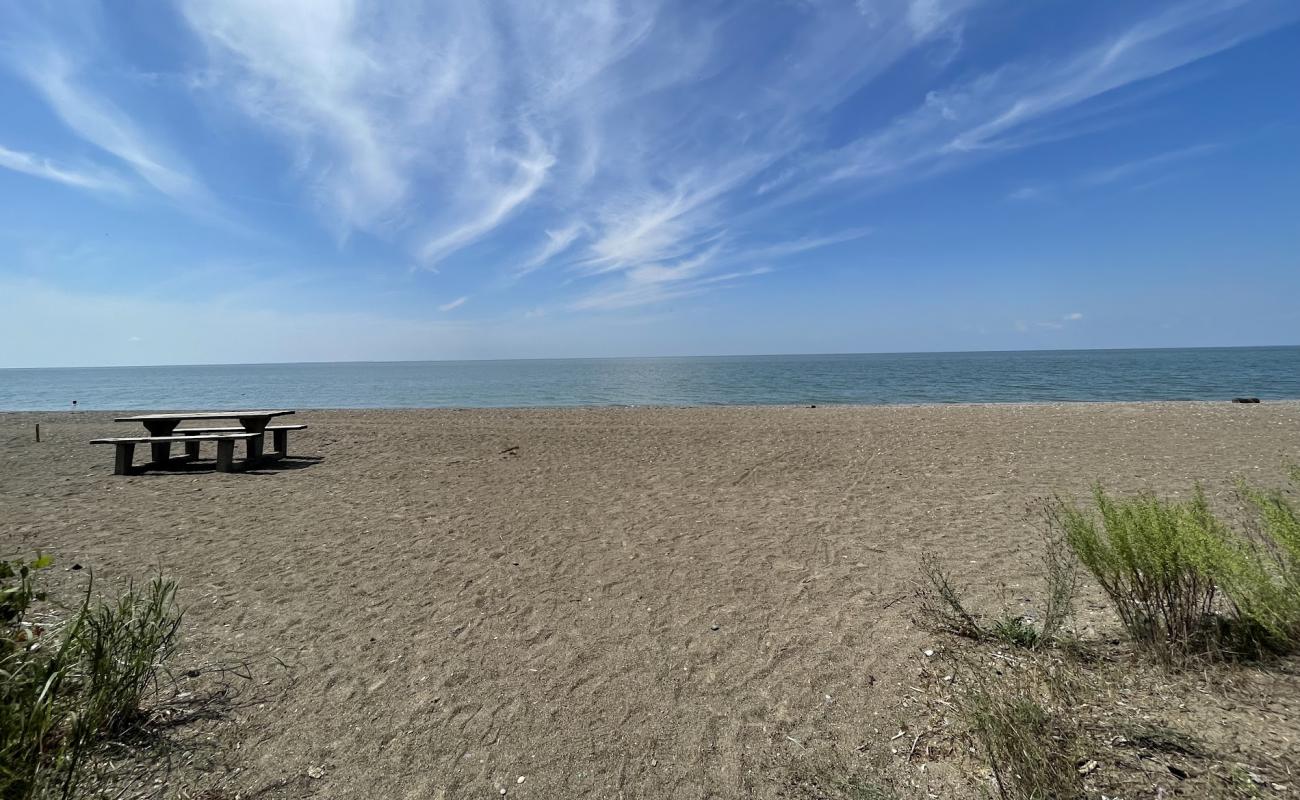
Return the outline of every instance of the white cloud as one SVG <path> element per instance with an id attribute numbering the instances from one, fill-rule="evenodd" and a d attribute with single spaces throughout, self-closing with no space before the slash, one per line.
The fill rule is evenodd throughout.
<path id="1" fill-rule="evenodd" d="M 865 227 L 819 235 L 807 232 L 819 224 L 798 201 L 886 188 L 1083 130 L 1078 114 L 1095 113 L 1100 99 L 1120 88 L 1137 86 L 1300 16 L 1300 5 L 1242 0 L 1187 0 L 1071 51 L 990 66 L 984 72 L 932 69 L 924 74 L 946 83 L 918 86 L 911 111 L 854 132 L 842 105 L 901 62 L 936 64 L 958 49 L 976 0 L 876 0 L 779 4 L 768 10 L 783 32 L 756 52 L 746 15 L 650 0 L 586 0 L 363 4 L 349 0 L 181 0 L 181 18 L 203 47 L 187 55 L 188 81 L 172 81 L 212 113 L 252 119 L 292 156 L 285 177 L 341 242 L 360 232 L 393 242 L 429 269 L 483 269 L 504 277 L 499 286 L 562 260 L 579 308 L 623 307 L 700 293 L 811 251 L 867 235 Z M 208 191 L 184 160 L 128 112 L 133 103 L 102 90 L 98 58 L 82 57 L 82 36 L 51 23 L 24 44 L 16 65 L 70 129 L 126 165 L 157 190 L 194 206 L 208 202 Z M 103 176 L 13 151 L 0 151 L 0 166 L 87 188 Z M 1086 179 L 1099 185 L 1208 152 L 1189 148 L 1097 171 Z M 1010 191 L 1009 200 L 1041 198 L 1050 187 L 1027 185 Z"/>
<path id="2" fill-rule="evenodd" d="M 1008 193 L 1007 199 L 1015 201 L 1030 201 L 1040 199 L 1045 195 L 1045 189 L 1040 186 L 1027 185 L 1018 188 Z"/>
<path id="3" fill-rule="evenodd" d="M 752 180 L 805 145 L 807 125 L 908 53 L 957 29 L 968 0 L 894 0 L 874 5 L 868 19 L 846 4 L 821 4 L 800 9 L 784 52 L 760 63 L 737 42 L 742 18 L 700 10 L 686 15 L 653 1 L 587 0 L 577 3 L 451 3 L 428 9 L 394 3 L 367 8 L 342 0 L 268 4 L 250 0 L 192 0 L 183 6 L 185 19 L 207 48 L 209 62 L 200 69 L 213 102 L 226 107 L 230 101 L 291 144 L 306 191 L 317 197 L 341 238 L 358 229 L 404 242 L 431 269 L 495 235 L 542 243 L 524 256 L 490 256 L 514 278 L 537 270 L 562 254 L 584 276 L 671 268 L 663 265 L 700 256 L 719 241 L 751 235 L 731 208 Z"/>
<path id="4" fill-rule="evenodd" d="M 546 265 L 553 259 L 567 250 L 578 238 L 585 231 L 582 225 L 572 224 L 553 230 L 545 230 L 545 240 L 535 253 L 514 268 L 513 273 L 515 277 L 520 277 L 536 270 Z"/>
<path id="5" fill-rule="evenodd" d="M 830 246 L 860 239 L 870 235 L 873 231 L 868 227 L 848 229 L 824 236 L 804 236 L 770 245 L 756 245 L 746 250 L 737 258 L 750 261 L 765 259 L 775 260 Z"/>
<path id="6" fill-rule="evenodd" d="M 28 153 L 12 150 L 0 145 L 0 167 L 80 188 L 95 190 L 124 191 L 125 187 L 119 179 L 112 175 L 98 170 L 80 171 L 56 164 L 48 159 Z"/>
<path id="7" fill-rule="evenodd" d="M 442 312 L 448 312 L 458 308 L 465 304 L 469 298 L 466 296 L 462 296 L 447 303 L 438 306 L 438 310 Z"/>
<path id="8" fill-rule="evenodd" d="M 432 265 L 490 232 L 539 190 L 556 158 L 542 148 L 534 137 L 535 150 L 525 156 L 507 156 L 506 160 L 514 174 L 509 182 L 500 184 L 494 194 L 481 197 L 468 211 L 456 227 L 441 231 L 423 245 L 419 252 L 426 264 Z"/>
<path id="9" fill-rule="evenodd" d="M 1088 173 L 1080 180 L 1084 185 L 1097 186 L 1113 183 L 1136 176 L 1143 176 L 1172 164 L 1206 156 L 1221 149 L 1223 145 L 1210 143 L 1196 145 L 1165 152 Z"/>
<path id="10" fill-rule="evenodd" d="M 921 178 L 974 160 L 1072 134 L 1078 131 L 1050 129 L 1053 116 L 1114 90 L 1153 78 L 1224 50 L 1300 16 L 1300 7 L 1273 3 L 1250 3 L 1245 0 L 1202 0 L 1180 4 L 1071 55 L 1053 61 L 1009 63 L 949 89 L 930 91 L 918 108 L 822 160 L 827 182 Z"/>
<path id="11" fill-rule="evenodd" d="M 1014 323 L 1012 328 L 1021 333 L 1029 333 L 1032 329 L 1055 330 L 1064 330 L 1069 323 L 1078 322 L 1084 320 L 1084 314 L 1080 312 L 1072 312 L 1064 315 L 1057 320 L 1052 320 L 1029 322 L 1020 319 Z"/>
<path id="12" fill-rule="evenodd" d="M 37 42 L 14 50 L 11 56 L 19 70 L 43 96 L 65 125 L 83 139 L 124 162 L 144 180 L 160 192 L 193 207 L 208 207 L 211 202 L 206 187 L 191 173 L 190 169 L 138 127 L 128 114 L 100 93 L 88 90 L 79 79 L 77 66 L 72 57 L 56 45 Z"/>

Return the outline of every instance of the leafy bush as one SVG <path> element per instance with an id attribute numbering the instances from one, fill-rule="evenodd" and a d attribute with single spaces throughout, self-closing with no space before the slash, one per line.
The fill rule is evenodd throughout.
<path id="1" fill-rule="evenodd" d="M 1164 656 L 1188 652 L 1205 642 L 1219 586 L 1206 566 L 1224 553 L 1228 536 L 1224 527 L 1212 514 L 1199 487 L 1192 499 L 1185 502 L 1166 502 L 1149 493 L 1118 500 L 1110 498 L 1098 484 L 1093 496 L 1100 518 L 1066 502 L 1054 508 L 1054 516 L 1074 553 L 1107 593 L 1123 623 L 1135 640 Z"/>
<path id="2" fill-rule="evenodd" d="M 1261 634 L 1270 650 L 1285 651 L 1300 649 L 1300 515 L 1282 491 L 1264 491 L 1241 483 L 1237 492 L 1251 513 L 1246 522 L 1246 543 L 1235 548 L 1220 579 L 1236 614 Z M 1292 482 L 1300 485 L 1300 469 L 1292 472 Z"/>
<path id="3" fill-rule="evenodd" d="M 26 571 L 16 568 L 0 574 L 0 592 L 14 615 L 7 620 L 5 652 L 0 660 L 0 798 L 68 797 L 76 790 L 92 752 L 139 717 L 147 693 L 155 688 L 176 648 L 181 615 L 175 606 L 175 583 L 158 578 L 139 591 L 134 586 L 114 604 L 93 603 L 90 588 L 69 619 L 51 630 L 27 623 L 26 616 L 31 600 L 41 597 L 34 585 L 33 572 L 49 563 L 38 559 Z"/>
<path id="4" fill-rule="evenodd" d="M 1199 486 L 1188 501 L 1166 501 L 1148 492 L 1125 498 L 1111 498 L 1099 484 L 1093 491 L 1095 513 L 1059 500 L 1052 510 L 1052 519 L 1077 557 L 1101 585 L 1133 639 L 1165 660 L 1179 660 L 1193 655 L 1254 656 L 1266 651 L 1285 652 L 1300 648 L 1300 521 L 1285 494 L 1242 486 L 1239 491 L 1250 513 L 1245 532 L 1236 532 L 1215 516 Z"/>

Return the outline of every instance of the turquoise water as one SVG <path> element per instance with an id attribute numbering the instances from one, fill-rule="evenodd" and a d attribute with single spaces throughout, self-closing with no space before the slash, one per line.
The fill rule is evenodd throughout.
<path id="1" fill-rule="evenodd" d="M 0 410 L 67 410 L 75 398 L 80 409 L 187 409 L 247 407 L 350 408 L 758 404 L 856 404 L 1089 401 L 1223 400 L 1236 396 L 1257 396 L 1264 400 L 1300 398 L 1300 347 L 1000 352 L 432 362 L 375 362 L 0 370 Z"/>

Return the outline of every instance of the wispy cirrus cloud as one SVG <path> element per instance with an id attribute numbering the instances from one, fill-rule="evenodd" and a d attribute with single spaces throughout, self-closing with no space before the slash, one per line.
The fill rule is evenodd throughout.
<path id="1" fill-rule="evenodd" d="M 451 0 L 435 4 L 349 0 L 177 0 L 177 14 L 158 24 L 187 45 L 163 81 L 201 116 L 248 135 L 240 145 L 283 170 L 255 189 L 302 207 L 337 251 L 378 242 L 425 270 L 485 271 L 501 290 L 529 276 L 530 291 L 548 281 L 559 294 L 547 307 L 586 310 L 625 308 L 694 295 L 818 257 L 815 252 L 864 237 L 870 222 L 848 207 L 863 196 L 1114 123 L 1116 98 L 1160 90 L 1160 77 L 1299 18 L 1300 6 L 1280 0 L 1184 0 L 1127 6 L 1050 49 L 995 50 L 958 65 L 980 16 L 1021 12 L 992 0 L 813 0 L 765 6 L 760 27 L 749 11 L 674 0 Z M 191 208 L 217 202 L 194 165 L 204 163 L 194 127 L 177 132 L 131 113 L 141 93 L 115 92 L 96 70 L 111 48 L 101 28 L 110 15 L 65 29 L 50 12 L 25 26 L 7 60 L 69 131 L 97 148 L 104 160 L 82 170 L 80 154 L 47 158 L 0 150 L 0 166 L 88 190 L 120 172 Z M 1203 144 L 1097 170 L 1075 181 L 1104 186 L 1213 152 Z M 1047 196 L 1052 186 L 1025 183 L 1007 196 L 1020 201 Z M 899 71 L 909 76 L 874 100 L 876 82 Z"/>
<path id="2" fill-rule="evenodd" d="M 540 268 L 562 253 L 568 250 L 573 243 L 584 231 L 583 226 L 576 223 L 559 228 L 545 230 L 545 238 L 539 247 L 513 268 L 512 277 L 521 277 Z"/>
<path id="3" fill-rule="evenodd" d="M 1054 117 L 1107 93 L 1154 78 L 1211 55 L 1300 17 L 1300 7 L 1279 2 L 1240 0 L 1195 0 L 1177 5 L 1062 58 L 1027 60 L 1009 63 L 957 85 L 930 91 L 920 106 L 884 127 L 821 159 L 825 182 L 904 180 L 936 174 L 970 162 L 1043 142 L 1075 135 L 1079 130 L 1053 127 Z"/>
<path id="4" fill-rule="evenodd" d="M 88 78 L 94 71 L 88 62 L 100 54 L 104 38 L 93 5 L 84 15 L 68 18 L 48 9 L 39 14 L 40 6 L 14 8 L 1 49 L 7 67 L 27 81 L 69 131 L 132 170 L 139 178 L 154 189 L 193 210 L 207 212 L 214 210 L 211 194 L 185 161 L 138 123 L 130 113 L 107 96 L 89 85 Z M 108 169 L 100 168 L 97 174 L 69 180 L 73 172 L 46 169 L 42 175 L 79 188 L 102 190 L 111 180 Z"/>
<path id="5" fill-rule="evenodd" d="M 1073 191 L 1102 188 L 1136 179 L 1149 186 L 1152 181 L 1162 181 L 1178 174 L 1178 166 L 1186 162 L 1207 157 L 1224 149 L 1225 145 L 1218 143 L 1207 143 L 1173 149 L 1101 168 L 1094 169 L 1063 179 L 1022 185 L 1007 193 L 1006 200 L 1021 202 L 1050 200 Z"/>
<path id="6" fill-rule="evenodd" d="M 57 164 L 50 160 L 33 154 L 10 149 L 0 145 L 0 167 L 83 189 L 113 191 L 122 191 L 126 188 L 121 180 L 110 173 L 94 168 L 87 170 L 77 169 Z"/>
<path id="7" fill-rule="evenodd" d="M 1088 186 L 1101 186 L 1136 177 L 1148 177 L 1154 172 L 1164 170 L 1172 165 L 1207 156 L 1221 149 L 1223 145 L 1215 143 L 1205 143 L 1177 149 L 1126 162 L 1087 173 L 1081 179 L 1081 183 Z"/>
<path id="8" fill-rule="evenodd" d="M 696 272 L 725 267 L 713 245 L 749 234 L 732 214 L 750 183 L 811 141 L 808 126 L 909 52 L 952 33 L 971 1 L 892 0 L 858 8 L 848 1 L 775 9 L 790 18 L 791 33 L 782 55 L 751 51 L 738 34 L 747 22 L 735 15 L 664 2 L 450 3 L 432 11 L 399 4 L 365 7 L 341 0 L 303 5 L 197 0 L 183 5 L 185 20 L 208 49 L 203 71 L 214 100 L 236 99 L 237 107 L 283 137 L 293 149 L 304 186 L 322 199 L 322 211 L 343 237 L 356 229 L 404 242 L 424 267 L 436 268 L 495 236 L 533 243 L 514 258 L 494 256 L 515 277 L 541 270 L 561 255 L 579 276 L 599 277 L 602 286 L 626 277 L 629 297 L 666 297 L 663 287 L 698 280 Z M 655 293 L 640 290 L 649 274 L 660 275 Z M 786 257 L 810 248 L 788 247 Z"/>

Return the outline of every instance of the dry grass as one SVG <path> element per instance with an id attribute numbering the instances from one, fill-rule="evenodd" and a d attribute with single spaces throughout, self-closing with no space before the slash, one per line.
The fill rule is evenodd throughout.
<path id="1" fill-rule="evenodd" d="M 998 616 L 985 623 L 980 622 L 981 617 L 967 608 L 960 588 L 935 554 L 923 553 L 920 558 L 921 577 L 916 592 L 921 617 L 928 626 L 974 640 L 993 640 L 1024 649 L 1040 649 L 1056 643 L 1072 613 L 1074 598 L 1078 587 L 1077 564 L 1063 538 L 1048 533 L 1042 541 L 1042 574 L 1046 590 L 1046 598 L 1040 624 L 1036 625 L 1024 616 L 1003 609 Z"/>
<path id="2" fill-rule="evenodd" d="M 1077 766 L 1080 750 L 1076 716 L 1070 712 L 1073 699 L 1060 662 L 1029 661 L 1011 662 L 997 672 L 971 666 L 962 671 L 955 697 L 957 709 L 979 754 L 991 768 L 999 795 L 1005 800 L 1066 800 L 1080 796 L 1082 787 Z"/>

